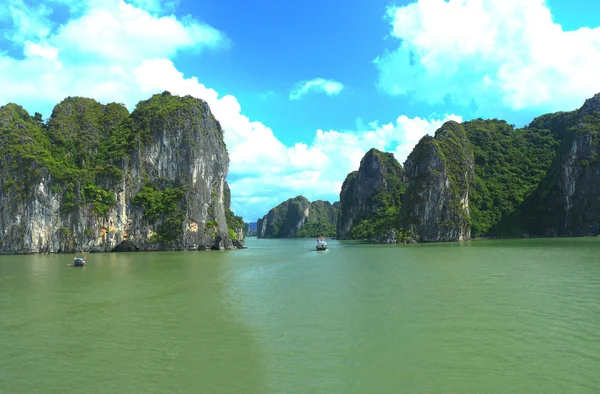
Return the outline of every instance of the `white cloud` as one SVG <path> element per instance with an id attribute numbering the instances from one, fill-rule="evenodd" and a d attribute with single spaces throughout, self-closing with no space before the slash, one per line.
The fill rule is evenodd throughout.
<path id="1" fill-rule="evenodd" d="M 23 3 L 17 3 L 16 10 L 12 15 L 13 29 L 6 32 L 16 45 L 22 45 L 24 58 L 20 59 L 0 54 L 0 103 L 11 101 L 25 104 L 30 103 L 38 111 L 48 115 L 55 104 L 70 95 L 90 96 L 102 101 L 112 101 L 123 102 L 131 108 L 144 96 L 134 77 L 134 72 L 147 59 L 165 59 L 185 50 L 200 50 L 226 44 L 227 40 L 223 34 L 212 27 L 189 18 L 181 21 L 173 16 L 158 17 L 124 2 L 116 0 L 90 1 L 80 16 L 52 30 L 45 29 L 53 24 L 43 16 L 49 13 L 47 7 L 41 3 L 40 9 L 27 9 Z"/>
<path id="2" fill-rule="evenodd" d="M 32 42 L 28 40 L 24 42 L 24 47 L 23 51 L 25 56 L 29 58 L 38 57 L 49 60 L 53 61 L 57 60 L 58 54 L 58 49 L 54 47 L 50 46 L 44 46 Z"/>
<path id="3" fill-rule="evenodd" d="M 388 8 L 387 14 L 393 27 L 391 35 L 401 41 L 399 48 L 375 59 L 379 72 L 379 86 L 388 93 L 394 95 L 407 95 L 432 103 L 441 103 L 448 95 L 457 103 L 468 105 L 473 99 L 484 111 L 500 101 L 507 108 L 518 110 L 526 108 L 549 110 L 568 110 L 580 106 L 585 99 L 600 91 L 600 74 L 597 69 L 600 62 L 600 27 L 593 29 L 583 28 L 573 31 L 565 31 L 555 22 L 544 0 L 420 0 L 406 6 Z"/>
<path id="4" fill-rule="evenodd" d="M 44 3 L 37 6 L 30 6 L 22 0 L 14 0 L 0 5 L 0 20 L 12 20 L 14 28 L 9 31 L 5 30 L 4 33 L 5 38 L 18 43 L 22 43 L 31 38 L 36 39 L 42 39 L 50 34 L 52 23 L 48 18 L 51 11 Z"/>
<path id="5" fill-rule="evenodd" d="M 92 97 L 102 102 L 124 102 L 131 111 L 138 101 L 165 90 L 178 95 L 188 94 L 204 99 L 223 127 L 230 158 L 229 179 L 232 191 L 232 209 L 247 220 L 254 220 L 285 199 L 301 194 L 312 200 L 320 198 L 337 201 L 342 183 L 348 173 L 357 168 L 365 152 L 371 148 L 393 150 L 401 162 L 423 134 L 432 133 L 442 124 L 443 120 L 400 117 L 395 122 L 379 126 L 377 122 L 361 123 L 361 127 L 353 131 L 318 130 L 311 144 L 298 143 L 288 147 L 277 139 L 270 128 L 245 116 L 236 97 L 220 94 L 204 85 L 195 77 L 185 77 L 169 58 L 180 51 L 213 47 L 222 43 L 222 33 L 191 19 L 181 20 L 172 16 L 160 17 L 123 2 L 89 0 L 73 19 L 61 26 L 55 26 L 42 34 L 34 25 L 53 26 L 36 12 L 33 20 L 14 20 L 13 33 L 25 25 L 32 27 L 19 37 L 24 57 L 19 59 L 0 53 L 0 105 L 10 102 L 20 103 L 32 113 L 36 111 L 48 116 L 55 105 L 66 97 L 75 95 Z M 97 36 L 102 30 L 106 32 L 101 41 Z M 336 88 L 326 85 L 332 93 Z"/>
<path id="6" fill-rule="evenodd" d="M 315 92 L 322 92 L 330 96 L 338 95 L 344 88 L 343 84 L 334 80 L 329 80 L 321 78 L 317 78 L 312 80 L 307 81 L 303 81 L 296 84 L 296 88 L 291 91 L 289 97 L 290 100 L 297 100 L 306 94 L 312 91 Z"/>
<path id="7" fill-rule="evenodd" d="M 156 17 L 143 10 L 121 1 L 107 1 L 89 10 L 86 14 L 62 27 L 50 41 L 62 49 L 61 58 L 74 62 L 95 60 L 95 62 L 116 63 L 122 65 L 127 62 L 139 63 L 140 59 L 172 57 L 177 51 L 218 46 L 223 43 L 224 37 L 219 31 L 210 26 L 188 18 L 180 20 L 173 16 Z"/>
<path id="8" fill-rule="evenodd" d="M 342 184 L 348 173 L 358 169 L 360 161 L 366 152 L 373 147 L 385 151 L 392 151 L 399 162 L 403 163 L 421 137 L 427 134 L 431 135 L 447 120 L 463 121 L 461 117 L 454 115 L 448 115 L 441 119 L 433 119 L 409 118 L 403 115 L 392 122 L 380 126 L 372 121 L 367 129 L 349 131 L 317 130 L 314 138 L 310 145 L 300 144 L 278 151 L 279 156 L 288 158 L 281 168 L 281 162 L 276 167 L 285 169 L 280 172 L 270 170 L 269 160 L 263 162 L 260 155 L 255 155 L 255 162 L 245 164 L 261 170 L 231 183 L 233 197 L 247 220 L 253 220 L 267 213 L 267 210 L 287 199 L 301 194 L 311 200 L 324 199 L 334 202 L 338 200 Z M 250 140 L 237 145 L 243 150 Z M 236 161 L 235 155 L 231 154 L 232 161 Z M 226 132 L 226 143 L 230 145 Z"/>

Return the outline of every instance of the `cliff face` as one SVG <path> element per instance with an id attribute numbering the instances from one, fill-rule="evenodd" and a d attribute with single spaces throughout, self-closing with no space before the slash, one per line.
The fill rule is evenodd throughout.
<path id="1" fill-rule="evenodd" d="M 335 204 L 320 200 L 311 203 L 304 196 L 298 196 L 282 203 L 270 210 L 268 214 L 257 221 L 257 238 L 278 238 L 311 237 L 321 235 L 329 237 L 335 235 L 335 225 L 338 215 L 338 209 Z"/>
<path id="2" fill-rule="evenodd" d="M 403 201 L 403 209 L 401 217 L 402 227 L 407 228 L 417 235 L 418 240 L 429 242 L 461 240 L 470 239 L 469 204 L 469 186 L 474 177 L 473 155 L 464 128 L 458 123 L 451 121 L 446 123 L 436 132 L 434 137 L 424 136 L 409 156 L 404 165 L 407 179 L 407 188 Z"/>
<path id="3" fill-rule="evenodd" d="M 227 224 L 229 231 L 229 235 L 232 241 L 234 248 L 239 249 L 243 249 L 247 248 L 245 241 L 245 231 L 243 218 L 235 215 L 231 209 L 231 194 L 229 186 L 226 181 L 224 184 L 224 204 L 226 224 Z"/>
<path id="4" fill-rule="evenodd" d="M 308 218 L 310 202 L 304 196 L 300 196 L 286 201 L 269 211 L 267 215 L 257 221 L 257 238 L 290 238 L 295 237 L 296 233 L 302 225 L 306 222 Z"/>
<path id="5" fill-rule="evenodd" d="M 257 222 L 252 222 L 248 223 L 244 223 L 244 227 L 243 231 L 246 236 L 256 236 L 257 228 Z"/>
<path id="6" fill-rule="evenodd" d="M 564 207 L 564 218 L 562 226 L 557 226 L 557 235 L 595 235 L 600 234 L 600 94 L 588 100 L 576 115 L 576 121 L 572 128 L 572 138 L 567 150 L 560 155 L 557 165 L 561 169 L 558 182 L 561 193 L 557 196 Z"/>
<path id="7" fill-rule="evenodd" d="M 336 225 L 339 214 L 339 202 L 334 202 L 332 205 L 330 202 L 322 200 L 317 200 L 310 203 L 307 220 L 305 222 L 296 233 L 296 237 L 316 237 L 320 235 L 326 237 L 332 237 L 336 236 Z"/>
<path id="8" fill-rule="evenodd" d="M 15 104 L 10 104 L 0 108 L 0 161 L 0 253 L 9 253 L 189 249 L 230 249 L 235 247 L 227 224 L 225 198 L 228 157 L 221 128 L 205 102 L 191 97 L 175 97 L 166 92 L 139 103 L 132 115 L 120 104 L 102 105 L 90 99 L 68 98 L 56 106 L 47 125 Z"/>
<path id="9" fill-rule="evenodd" d="M 525 228 L 529 234 L 548 236 L 580 236 L 600 234 L 600 93 L 594 97 L 587 100 L 579 110 L 568 113 L 563 113 L 541 117 L 532 123 L 532 127 L 550 130 L 559 136 L 560 145 L 555 158 L 549 171 L 529 200 L 525 202 L 520 212 L 525 221 Z"/>
<path id="10" fill-rule="evenodd" d="M 340 214 L 337 226 L 338 235 L 339 239 L 356 238 L 362 238 L 371 239 L 382 231 L 387 233 L 390 228 L 397 226 L 398 216 L 405 187 L 404 176 L 404 170 L 391 153 L 385 153 L 372 148 L 365 155 L 361 161 L 359 170 L 349 174 L 343 184 L 340 195 Z"/>
<path id="11" fill-rule="evenodd" d="M 365 155 L 359 171 L 349 174 L 340 193 L 341 211 L 338 229 L 341 234 L 349 238 L 368 239 L 374 242 L 392 242 L 414 238 L 425 242 L 452 241 L 477 237 L 568 236 L 600 235 L 600 94 L 590 99 L 577 111 L 546 114 L 535 119 L 526 127 L 518 129 L 499 119 L 486 120 L 478 119 L 463 123 L 447 122 L 437 131 L 434 137 L 426 136 L 417 145 L 404 164 L 406 190 L 391 192 L 393 198 L 401 197 L 401 205 L 388 204 L 387 216 L 366 201 L 388 182 L 396 182 L 397 176 L 374 170 L 378 165 L 371 151 Z M 394 223 L 392 211 L 394 206 L 401 206 L 399 218 Z M 387 217 L 380 225 L 372 225 L 383 217 Z"/>

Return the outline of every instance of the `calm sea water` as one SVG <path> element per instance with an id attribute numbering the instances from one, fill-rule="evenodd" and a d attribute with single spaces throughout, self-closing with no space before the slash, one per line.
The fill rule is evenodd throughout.
<path id="1" fill-rule="evenodd" d="M 598 393 L 600 389 L 600 239 L 574 239 L 482 241 L 460 244 L 377 246 L 330 240 L 328 252 L 313 252 L 314 240 L 248 240 L 248 250 L 217 252 L 90 254 L 86 268 L 70 268 L 71 255 L 0 256 L 0 393 L 494 393 Z"/>

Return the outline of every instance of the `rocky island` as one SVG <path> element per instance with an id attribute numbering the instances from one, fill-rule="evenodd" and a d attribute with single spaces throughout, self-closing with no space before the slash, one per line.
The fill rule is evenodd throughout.
<path id="1" fill-rule="evenodd" d="M 139 103 L 131 114 L 121 103 L 103 105 L 91 99 L 71 96 L 57 105 L 46 123 L 38 113 L 31 117 L 20 105 L 8 104 L 0 108 L 0 253 L 226 249 L 244 248 L 244 233 L 255 227 L 232 213 L 230 191 L 226 181 L 229 159 L 220 125 L 205 102 L 190 96 L 180 97 L 164 92 Z M 542 115 L 521 129 L 497 119 L 446 123 L 431 136 L 423 136 L 402 166 L 391 153 L 370 149 L 362 159 L 358 170 L 349 174 L 342 185 L 339 202 L 313 201 L 299 195 L 276 206 L 255 224 L 257 238 L 324 237 L 368 240 L 375 243 L 462 241 L 473 238 L 600 235 L 600 94 L 588 99 L 579 110 Z"/>
<path id="2" fill-rule="evenodd" d="M 30 116 L 20 105 L 10 104 L 0 107 L 0 254 L 56 252 L 227 249 L 243 248 L 243 219 L 234 215 L 230 208 L 230 191 L 225 179 L 228 172 L 229 159 L 220 125 L 205 102 L 190 96 L 180 97 L 163 92 L 137 104 L 132 114 L 121 104 L 112 103 L 104 105 L 87 98 L 69 97 L 57 105 L 48 121 L 43 123 L 40 113 Z"/>
<path id="3" fill-rule="evenodd" d="M 499 119 L 488 120 L 478 119 L 462 123 L 447 122 L 432 136 L 423 136 L 402 167 L 391 154 L 372 149 L 362 159 L 359 170 L 348 175 L 341 190 L 337 235 L 344 239 L 367 239 L 375 243 L 459 241 L 474 238 L 514 237 L 597 236 L 600 232 L 600 94 L 587 100 L 579 110 L 549 114 L 536 118 L 527 127 L 517 128 Z"/>
<path id="4" fill-rule="evenodd" d="M 328 201 L 318 200 L 311 203 L 303 196 L 299 196 L 285 201 L 269 211 L 267 215 L 257 221 L 257 238 L 283 238 L 306 237 L 315 237 L 319 235 L 326 237 L 330 237 L 335 235 L 339 209 L 339 202 L 332 204 Z"/>
<path id="5" fill-rule="evenodd" d="M 460 123 L 448 121 L 431 136 L 423 136 L 402 166 L 392 154 L 372 149 L 363 156 L 358 170 L 348 174 L 341 189 L 339 202 L 318 208 L 301 196 L 283 202 L 258 221 L 258 236 L 267 238 L 315 236 L 319 233 L 344 239 L 368 240 L 374 243 L 434 242 L 457 241 L 475 238 L 512 238 L 516 237 L 593 236 L 600 235 L 600 94 L 587 100 L 579 110 L 549 114 L 538 117 L 525 127 L 517 128 L 499 119 L 486 120 L 480 119 Z"/>

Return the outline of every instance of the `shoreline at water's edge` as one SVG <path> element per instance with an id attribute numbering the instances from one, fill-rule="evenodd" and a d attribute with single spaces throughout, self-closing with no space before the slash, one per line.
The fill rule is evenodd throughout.
<path id="1" fill-rule="evenodd" d="M 546 239 L 569 238 L 596 238 L 600 237 L 600 235 L 558 235 L 554 236 L 516 236 L 494 237 L 479 237 L 471 238 L 464 240 L 443 241 L 425 242 L 422 241 L 413 243 L 414 244 L 429 244 L 452 243 L 459 243 L 472 241 L 499 240 L 531 239 Z M 403 242 L 399 242 L 395 244 L 402 245 L 406 245 L 411 243 Z M 371 243 L 374 244 L 385 244 L 383 243 Z"/>
<path id="2" fill-rule="evenodd" d="M 427 242 L 429 241 L 407 242 L 392 242 L 388 243 L 382 242 L 381 243 L 373 242 L 367 239 L 344 239 L 333 237 L 329 239 L 333 240 L 362 242 L 366 244 L 381 245 L 388 245 L 427 244 L 450 243 L 468 242 L 469 241 L 494 240 L 524 239 L 543 239 L 566 238 L 595 238 L 600 237 L 600 234 L 589 234 L 587 235 L 566 235 L 544 236 L 526 236 L 482 237 L 476 237 L 463 240 L 439 241 L 435 241 Z M 309 239 L 312 237 L 259 237 L 256 239 Z"/>
<path id="3" fill-rule="evenodd" d="M 66 252 L 26 252 L 14 253 L 0 252 L 0 256 L 9 256 L 32 255 L 62 255 L 85 254 L 96 254 L 119 253 L 124 253 L 167 252 L 211 252 L 234 251 L 248 249 L 246 245 L 245 247 L 239 248 L 235 247 L 230 249 L 214 249 L 210 248 L 202 249 L 167 249 L 145 250 L 129 250 L 117 251 L 113 250 L 107 251 L 100 251 L 96 250 L 88 251 Z"/>
<path id="4" fill-rule="evenodd" d="M 578 236 L 572 235 L 548 236 L 494 237 L 482 237 L 472 238 L 465 240 L 422 242 L 409 243 L 405 242 L 391 243 L 375 243 L 368 240 L 345 239 L 331 238 L 332 240 L 362 242 L 367 245 L 399 245 L 434 244 L 459 243 L 473 241 L 496 240 L 531 239 L 577 238 L 600 238 L 600 235 L 588 235 Z M 54 255 L 91 254 L 122 253 L 166 252 L 209 252 L 214 251 L 218 252 L 225 251 L 232 251 L 248 249 L 248 246 L 240 248 L 235 247 L 230 249 L 214 249 L 210 248 L 202 249 L 174 249 L 119 251 L 99 251 L 61 252 L 30 252 L 12 253 L 0 252 L 0 255 L 5 256 L 34 255 Z M 307 237 L 282 238 L 264 237 L 258 238 L 256 237 L 249 238 L 264 239 L 311 239 Z"/>
<path id="5" fill-rule="evenodd" d="M 479 237 L 471 238 L 465 241 L 480 240 L 497 240 L 520 239 L 543 239 L 566 238 L 593 238 L 600 237 L 600 234 L 590 234 L 586 235 L 566 235 L 544 236 L 508 236 L 486 237 Z"/>

